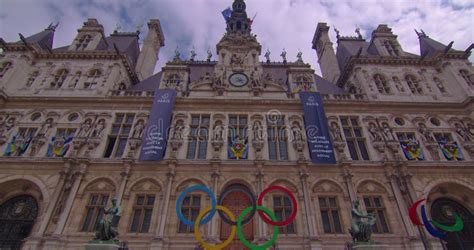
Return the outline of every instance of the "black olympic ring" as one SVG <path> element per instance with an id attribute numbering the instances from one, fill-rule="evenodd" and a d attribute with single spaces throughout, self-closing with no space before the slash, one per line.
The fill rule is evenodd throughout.
<path id="1" fill-rule="evenodd" d="M 232 186 L 220 194 L 218 200 L 217 204 L 222 206 L 222 202 L 225 196 L 234 191 L 240 191 L 244 193 L 248 196 L 252 203 L 252 209 L 246 219 L 242 221 L 242 225 L 244 225 L 250 222 L 255 214 L 257 210 L 257 205 L 256 198 L 251 192 L 248 188 L 236 186 Z M 226 215 L 225 215 L 223 211 L 219 210 L 218 209 L 218 213 L 221 219 L 227 223 L 236 226 L 238 222 L 230 220 Z"/>

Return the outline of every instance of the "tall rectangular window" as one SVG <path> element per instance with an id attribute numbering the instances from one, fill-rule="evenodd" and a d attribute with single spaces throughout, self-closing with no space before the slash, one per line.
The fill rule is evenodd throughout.
<path id="1" fill-rule="evenodd" d="M 135 203 L 133 207 L 133 211 L 131 223 L 130 228 L 130 232 L 143 233 L 148 233 L 150 227 L 152 214 L 155 201 L 155 195 L 148 195 L 137 195 Z"/>
<path id="2" fill-rule="evenodd" d="M 273 204 L 275 216 L 276 216 L 278 221 L 286 221 L 290 216 L 292 212 L 293 207 L 292 207 L 290 199 L 286 196 L 275 195 L 274 197 L 273 195 Z M 294 223 L 294 221 L 288 225 L 284 227 L 280 227 L 280 231 L 286 234 L 294 234 L 296 233 Z"/>
<path id="3" fill-rule="evenodd" d="M 107 158 L 113 157 L 114 158 L 118 158 L 122 157 L 126 147 L 128 139 L 133 123 L 136 114 L 128 113 L 117 113 L 113 124 L 112 125 L 112 130 L 108 137 L 107 147 L 103 156 Z"/>
<path id="4" fill-rule="evenodd" d="M 365 138 L 363 134 L 362 128 L 359 122 L 357 117 L 351 117 L 341 116 L 340 119 L 343 129 L 344 134 L 349 151 L 352 159 L 355 160 L 369 160 L 369 155 L 366 146 Z"/>
<path id="5" fill-rule="evenodd" d="M 337 201 L 337 197 L 333 196 L 319 196 L 319 203 L 324 233 L 343 233 L 339 212 L 339 209 Z"/>
<path id="6" fill-rule="evenodd" d="M 81 231 L 86 232 L 92 232 L 97 229 L 100 222 L 104 215 L 104 210 L 107 204 L 109 198 L 109 194 L 91 194 L 88 204 L 86 206 L 86 210 L 82 226 Z"/>
<path id="7" fill-rule="evenodd" d="M 207 149 L 209 136 L 209 132 L 210 116 L 208 115 L 192 115 L 190 127 L 190 133 L 188 137 L 189 142 L 188 143 L 187 155 L 187 159 L 206 159 Z"/>
<path id="8" fill-rule="evenodd" d="M 228 142 L 231 146 L 234 142 L 240 142 L 245 144 L 248 143 L 247 139 L 248 120 L 247 115 L 231 115 L 230 114 L 229 119 Z M 247 159 L 247 154 L 243 153 L 246 149 L 244 147 L 241 152 L 238 152 L 239 157 L 235 158 L 242 159 Z M 234 159 L 234 157 L 230 157 L 228 158 Z"/>
<path id="9" fill-rule="evenodd" d="M 388 233 L 390 232 L 386 216 L 385 211 L 386 210 L 384 206 L 383 201 L 381 196 L 364 196 L 363 198 L 366 209 L 368 214 L 374 214 L 376 218 L 376 222 L 375 223 L 372 227 L 373 232 L 376 233 Z"/>
<path id="10" fill-rule="evenodd" d="M 182 214 L 183 214 L 185 218 L 191 221 L 195 221 L 199 213 L 201 205 L 201 196 L 199 195 L 187 195 L 183 200 L 181 207 Z M 178 232 L 181 233 L 190 233 L 194 232 L 194 226 L 189 226 L 185 224 L 180 220 L 179 224 L 179 228 Z"/>
<path id="11" fill-rule="evenodd" d="M 276 117 L 278 118 L 267 116 L 267 130 L 269 157 L 270 160 L 288 160 L 287 139 L 287 133 L 286 129 L 284 116 Z"/>

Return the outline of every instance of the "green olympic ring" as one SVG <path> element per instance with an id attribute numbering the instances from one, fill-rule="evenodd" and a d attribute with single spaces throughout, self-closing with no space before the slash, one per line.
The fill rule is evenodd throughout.
<path id="1" fill-rule="evenodd" d="M 274 231 L 271 240 L 262 245 L 254 245 L 247 241 L 244 236 L 241 229 L 242 227 L 242 222 L 245 217 L 253 208 L 254 207 L 247 207 L 246 209 L 242 211 L 237 220 L 237 234 L 240 240 L 244 245 L 252 250 L 264 250 L 270 247 L 276 242 L 279 232 L 279 228 L 278 226 L 274 226 Z M 277 219 L 275 215 L 272 211 L 265 207 L 261 206 L 257 206 L 257 210 L 261 210 L 262 211 L 266 214 L 270 216 L 270 218 L 274 221 L 278 220 Z"/>

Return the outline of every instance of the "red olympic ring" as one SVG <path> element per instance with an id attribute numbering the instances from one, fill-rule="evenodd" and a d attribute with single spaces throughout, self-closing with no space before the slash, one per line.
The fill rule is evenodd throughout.
<path id="1" fill-rule="evenodd" d="M 259 196 L 257 203 L 258 206 L 262 206 L 263 198 L 268 192 L 276 190 L 282 191 L 287 194 L 290 198 L 293 206 L 293 208 L 292 212 L 287 220 L 279 222 L 275 222 L 270 219 L 263 211 L 259 210 L 258 211 L 259 214 L 262 219 L 267 223 L 273 226 L 286 226 L 290 224 L 295 218 L 297 213 L 297 204 L 296 199 L 292 193 L 291 191 L 284 187 L 280 186 L 271 186 L 263 190 L 263 191 Z"/>

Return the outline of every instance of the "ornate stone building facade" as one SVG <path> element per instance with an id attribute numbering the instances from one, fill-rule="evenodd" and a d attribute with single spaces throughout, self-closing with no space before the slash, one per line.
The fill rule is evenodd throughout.
<path id="1" fill-rule="evenodd" d="M 443 249 L 443 243 L 409 221 L 408 207 L 417 200 L 425 198 L 427 211 L 433 219 L 449 224 L 453 222 L 453 213 L 461 214 L 465 225 L 463 232 L 448 235 L 445 248 L 458 250 L 460 238 L 466 250 L 474 245 L 474 70 L 468 59 L 471 50 L 459 51 L 436 41 L 423 32 L 419 32 L 420 56 L 405 52 L 388 26 L 379 25 L 370 38 L 340 36 L 338 30 L 336 53 L 328 34 L 330 28 L 324 23 L 318 23 L 312 43 L 322 70 L 321 77 L 298 55 L 294 62 L 283 53 L 281 62 L 259 60 L 261 46 L 253 34 L 243 0 L 235 0 L 225 34 L 216 47 L 216 57 L 210 51 L 207 60 L 182 60 L 179 53 L 157 73 L 153 73 L 161 47 L 166 44 L 159 20 L 150 20 L 147 34 L 141 51 L 138 44 L 139 32 L 115 32 L 105 37 L 103 26 L 94 19 L 87 19 L 70 46 L 52 48 L 55 25 L 17 42 L 0 41 L 3 48 L 0 62 L 0 247 L 22 246 L 26 249 L 81 249 L 93 236 L 93 232 L 111 198 L 116 196 L 124 209 L 119 225 L 120 239 L 131 249 L 196 249 L 197 245 L 192 228 L 179 222 L 175 209 L 176 199 L 182 190 L 194 184 L 206 185 L 217 194 L 230 187 L 242 187 L 257 195 L 271 185 L 285 186 L 296 195 L 299 209 L 294 223 L 282 228 L 275 249 L 343 249 L 350 240 L 351 202 L 359 197 L 364 211 L 376 213 L 373 238 L 390 249 Z M 176 89 L 178 96 L 174 108 L 165 161 L 139 162 L 138 157 L 154 94 L 157 89 Z M 299 95 L 301 91 L 318 92 L 322 95 L 337 160 L 337 164 L 313 164 L 310 157 Z M 272 227 L 255 218 L 243 229 L 246 239 L 262 244 L 272 236 Z M 216 217 L 200 229 L 207 242 L 220 242 L 228 237 L 228 227 Z M 199 191 L 186 196 L 182 209 L 190 219 L 210 204 L 210 199 Z M 263 202 L 285 219 L 292 208 L 280 193 L 270 193 Z M 233 211 L 241 211 L 251 201 L 235 191 L 222 202 Z M 236 137 L 248 150 L 238 158 L 228 150 Z M 244 249 L 237 239 L 229 249 Z"/>

